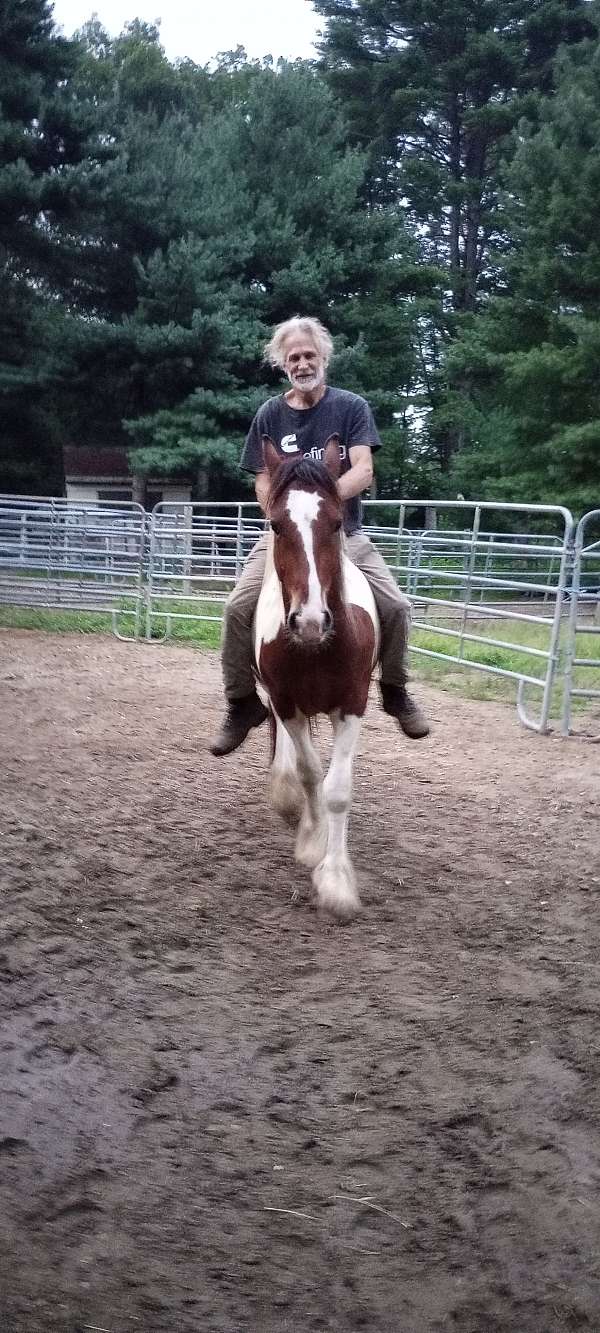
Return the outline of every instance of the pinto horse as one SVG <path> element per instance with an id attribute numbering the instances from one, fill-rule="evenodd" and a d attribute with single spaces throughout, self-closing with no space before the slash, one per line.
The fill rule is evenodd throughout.
<path id="1" fill-rule="evenodd" d="M 342 522 L 342 502 L 336 484 L 340 469 L 339 437 L 333 435 L 325 447 L 323 464 L 304 457 L 283 461 L 268 436 L 263 439 L 264 459 L 271 480 L 267 509 L 272 534 L 254 626 L 256 666 L 259 680 L 268 695 L 275 731 L 269 786 L 272 804 L 288 822 L 298 822 L 295 850 L 296 859 L 311 869 L 317 906 L 341 920 L 350 920 L 361 907 L 347 845 L 347 829 L 352 787 L 352 769 L 372 673 L 379 653 L 379 624 L 373 596 L 364 576 L 345 555 Z M 326 778 L 312 740 L 310 720 L 320 713 L 328 714 L 333 730 L 333 752 Z"/>

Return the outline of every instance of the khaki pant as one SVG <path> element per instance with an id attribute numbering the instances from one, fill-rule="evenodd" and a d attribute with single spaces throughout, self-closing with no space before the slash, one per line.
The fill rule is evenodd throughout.
<path id="1" fill-rule="evenodd" d="M 411 608 L 409 600 L 399 588 L 379 552 L 364 532 L 360 531 L 346 538 L 346 550 L 349 557 L 364 574 L 372 590 L 381 623 L 381 678 L 384 683 L 403 687 L 408 679 L 407 662 Z M 225 694 L 229 701 L 244 697 L 254 690 L 252 623 L 263 579 L 269 533 L 264 533 L 250 552 L 241 575 L 226 603 L 222 652 L 222 664 Z"/>

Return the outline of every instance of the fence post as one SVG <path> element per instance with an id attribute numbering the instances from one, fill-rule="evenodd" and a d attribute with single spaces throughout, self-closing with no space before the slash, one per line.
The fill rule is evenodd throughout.
<path id="1" fill-rule="evenodd" d="M 473 518 L 471 537 L 471 544 L 467 567 L 467 574 L 464 591 L 458 654 L 459 660 L 463 661 L 464 636 L 466 629 L 469 608 L 471 603 L 472 583 L 473 575 L 477 554 L 481 516 L 481 510 L 477 505 Z"/>
<path id="2" fill-rule="evenodd" d="M 183 510 L 184 532 L 183 584 L 182 589 L 185 596 L 190 596 L 191 586 L 190 578 L 192 566 L 192 541 L 193 513 L 191 504 L 185 504 Z"/>
<path id="3" fill-rule="evenodd" d="M 597 547 L 600 556 L 600 541 L 585 547 L 585 529 L 589 520 L 593 518 L 600 519 L 600 509 L 584 514 L 577 527 L 572 558 L 571 591 L 565 660 L 562 721 L 562 735 L 568 737 L 571 727 L 571 706 L 573 693 L 590 698 L 600 698 L 600 691 L 593 688 L 574 689 L 573 680 L 573 668 L 577 665 L 592 667 L 600 666 L 600 658 L 578 659 L 577 654 L 577 634 L 583 627 L 578 624 L 579 608 L 579 599 L 581 592 L 582 564 L 585 551 L 588 553 Z M 586 627 L 591 634 L 600 634 L 600 628 L 596 624 Z M 595 610 L 594 621 L 600 608 L 600 599 Z"/>
<path id="4" fill-rule="evenodd" d="M 242 528 L 243 517 L 242 504 L 240 503 L 237 510 L 236 544 L 235 569 L 235 574 L 236 582 L 239 578 L 243 567 L 243 526 Z"/>
<path id="5" fill-rule="evenodd" d="M 570 574 L 570 602 L 567 629 L 567 638 L 564 661 L 563 684 L 563 701 L 561 725 L 561 732 L 563 736 L 569 736 L 571 717 L 571 695 L 573 676 L 573 661 L 575 654 L 578 610 L 581 570 L 581 553 L 583 542 L 583 532 L 579 523 L 576 532 L 575 541 L 571 551 L 567 568 Z"/>
<path id="6" fill-rule="evenodd" d="M 552 700 L 552 694 L 558 661 L 562 616 L 562 609 L 567 576 L 573 557 L 573 548 L 575 529 L 574 521 L 569 513 L 568 521 L 565 517 L 565 528 L 560 562 L 554 614 L 548 651 L 548 660 L 542 700 L 541 714 L 539 723 L 532 722 L 525 710 L 524 701 L 525 681 L 520 682 L 517 695 L 517 711 L 520 722 L 543 735 L 548 729 L 548 722 Z"/>
<path id="7" fill-rule="evenodd" d="M 50 506 L 50 521 L 48 545 L 47 560 L 47 598 L 46 605 L 51 606 L 51 583 L 54 558 L 54 548 L 56 532 L 56 516 L 55 499 L 51 497 Z"/>
<path id="8" fill-rule="evenodd" d="M 146 602 L 145 635 L 146 640 L 151 640 L 152 636 L 152 614 L 153 584 L 156 550 L 156 542 L 157 512 L 158 506 L 155 506 L 150 516 L 150 539 L 149 544 L 146 589 Z"/>
<path id="9" fill-rule="evenodd" d="M 396 581 L 398 582 L 398 575 L 400 566 L 402 563 L 402 546 L 405 515 L 405 507 L 402 503 L 399 510 L 398 523 L 396 542 Z"/>

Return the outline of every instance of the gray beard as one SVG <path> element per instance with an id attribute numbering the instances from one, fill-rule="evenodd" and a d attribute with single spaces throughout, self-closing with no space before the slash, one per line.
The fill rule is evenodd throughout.
<path id="1" fill-rule="evenodd" d="M 290 377 L 290 382 L 293 388 L 300 392 L 310 392 L 324 383 L 324 373 L 320 373 L 303 380 L 299 380 L 295 378 Z"/>

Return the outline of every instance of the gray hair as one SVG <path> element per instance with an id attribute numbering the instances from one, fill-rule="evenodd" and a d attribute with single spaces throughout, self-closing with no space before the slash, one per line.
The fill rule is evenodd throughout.
<path id="1" fill-rule="evenodd" d="M 327 366 L 333 353 L 333 342 L 330 334 L 323 324 L 316 318 L 295 316 L 277 325 L 271 338 L 265 348 L 264 359 L 274 367 L 285 369 L 285 344 L 291 336 L 298 335 L 310 338 L 314 344 L 325 366 Z"/>

